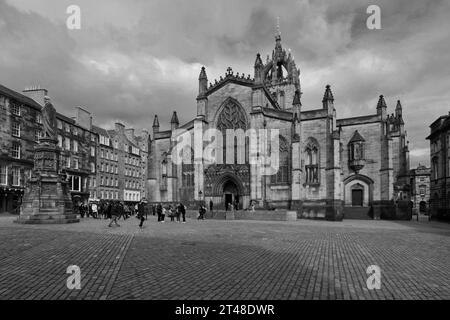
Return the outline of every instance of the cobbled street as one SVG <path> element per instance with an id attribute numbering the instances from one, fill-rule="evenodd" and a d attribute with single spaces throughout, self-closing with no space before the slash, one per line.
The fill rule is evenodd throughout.
<path id="1" fill-rule="evenodd" d="M 213 220 L 199 221 L 188 219 L 186 224 L 156 222 L 155 217 L 151 216 L 141 231 L 138 227 L 138 220 L 134 218 L 119 222 L 122 227 L 108 228 L 106 220 L 83 219 L 81 223 L 68 225 L 18 225 L 13 223 L 13 217 L 0 217 L 0 299 L 239 299 L 450 299 L 450 225 L 436 222 L 420 221 L 401 222 L 348 220 L 337 222 L 302 220 L 293 222 L 227 221 Z M 366 283 L 369 276 L 365 271 L 370 264 L 381 267 L 381 290 L 368 290 Z M 81 270 L 81 290 L 69 290 L 66 285 L 69 265 L 78 265 Z"/>

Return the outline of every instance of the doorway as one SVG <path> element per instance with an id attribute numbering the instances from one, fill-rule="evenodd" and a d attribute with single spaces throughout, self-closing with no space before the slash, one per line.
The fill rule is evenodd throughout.
<path id="1" fill-rule="evenodd" d="M 232 204 L 234 205 L 236 200 L 240 201 L 239 200 L 238 189 L 236 185 L 233 181 L 230 180 L 225 183 L 223 189 L 224 198 L 225 210 L 230 210 L 229 205 Z"/>
<path id="2" fill-rule="evenodd" d="M 352 206 L 363 206 L 363 190 L 359 189 L 353 189 L 352 192 Z"/>

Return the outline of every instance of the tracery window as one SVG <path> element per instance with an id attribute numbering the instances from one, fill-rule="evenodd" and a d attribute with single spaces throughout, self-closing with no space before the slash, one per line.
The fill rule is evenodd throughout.
<path id="1" fill-rule="evenodd" d="M 280 136 L 279 143 L 279 168 L 277 173 L 271 176 L 271 184 L 288 184 L 290 181 L 290 169 L 289 162 L 290 149 L 289 145 L 287 141 L 284 137 Z"/>
<path id="2" fill-rule="evenodd" d="M 234 129 L 232 130 L 242 129 L 245 134 L 247 127 L 246 117 L 242 108 L 235 101 L 231 100 L 227 101 L 219 115 L 217 121 L 217 129 L 221 131 L 223 135 L 223 163 L 226 164 L 227 154 L 227 144 L 232 144 L 227 141 L 226 134 L 227 129 Z M 248 149 L 249 151 L 248 139 L 246 139 L 241 143 L 237 137 L 234 137 L 233 146 L 233 150 L 234 154 L 233 159 L 233 163 L 237 165 L 239 158 L 246 162 L 248 161 Z"/>
<path id="3" fill-rule="evenodd" d="M 307 145 L 305 149 L 306 157 L 305 171 L 306 177 L 306 184 L 319 184 L 319 148 L 317 143 L 311 140 Z"/>
<path id="4" fill-rule="evenodd" d="M 183 151 L 182 175 L 182 186 L 185 187 L 193 187 L 194 185 L 194 153 L 192 149 L 193 148 L 186 148 Z M 189 161 L 184 161 L 184 159 L 190 159 L 190 163 Z"/>

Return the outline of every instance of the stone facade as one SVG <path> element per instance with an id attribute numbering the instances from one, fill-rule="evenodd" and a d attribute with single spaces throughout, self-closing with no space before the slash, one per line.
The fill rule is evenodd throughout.
<path id="1" fill-rule="evenodd" d="M 135 135 L 134 129 L 130 128 L 126 129 L 124 125 L 116 122 L 114 130 L 107 130 L 97 127 L 93 128 L 99 134 L 99 153 L 97 167 L 97 186 L 93 189 L 98 199 L 111 200 L 118 200 L 130 202 L 138 202 L 147 197 L 147 191 L 145 187 L 147 179 L 147 171 L 149 135 L 147 131 L 143 130 L 140 136 Z"/>
<path id="2" fill-rule="evenodd" d="M 56 114 L 57 125 L 56 130 L 59 161 L 58 174 L 64 173 L 67 177 L 67 185 L 74 205 L 102 199 L 112 199 L 136 202 L 148 197 L 146 186 L 148 174 L 148 167 L 149 133 L 144 129 L 140 135 L 136 136 L 131 128 L 126 129 L 122 124 L 116 124 L 115 130 L 106 130 L 92 124 L 92 116 L 90 112 L 81 107 L 75 107 L 74 117 L 68 117 L 60 113 Z M 24 90 L 22 94 L 0 85 L 0 212 L 12 212 L 17 213 L 22 201 L 23 194 L 31 175 L 35 150 L 42 132 L 41 110 L 44 103 L 44 97 L 47 93 L 47 89 L 33 88 Z"/>
<path id="3" fill-rule="evenodd" d="M 42 134 L 42 119 L 41 110 L 44 103 L 44 97 L 47 93 L 47 89 L 33 88 L 24 90 L 23 95 L 0 85 L 1 119 L 0 140 L 2 153 L 1 158 L 1 199 L 0 212 L 13 212 L 18 213 L 18 208 L 22 201 L 23 192 L 31 175 L 36 147 Z M 92 121 L 90 113 L 77 106 L 74 118 L 70 118 L 58 113 L 56 114 L 57 122 L 57 134 L 60 160 L 59 174 L 63 171 L 67 174 L 69 190 L 74 203 L 87 201 L 89 197 L 89 180 L 95 173 L 96 151 L 97 135 L 91 131 Z"/>
<path id="4" fill-rule="evenodd" d="M 430 189 L 430 209 L 432 217 L 440 219 L 450 220 L 450 150 L 450 112 L 449 115 L 442 116 L 440 117 L 430 125 L 430 134 L 427 138 L 430 142 L 430 160 L 431 166 Z"/>
<path id="5" fill-rule="evenodd" d="M 411 184 L 411 199 L 413 202 L 413 209 L 417 212 L 424 214 L 428 212 L 429 207 L 430 193 L 430 181 L 431 169 L 426 167 L 420 164 L 416 169 L 412 169 L 410 173 Z"/>
<path id="6" fill-rule="evenodd" d="M 175 112 L 172 118 L 170 130 L 161 131 L 157 115 L 153 124 L 153 138 L 150 145 L 148 187 L 150 201 L 169 203 L 181 201 L 191 207 L 212 200 L 216 208 L 224 209 L 230 201 L 242 209 L 254 205 L 258 208 L 296 210 L 299 217 L 335 220 L 356 216 L 393 219 L 397 217 L 396 202 L 409 200 L 409 159 L 401 105 L 398 101 L 394 114 L 388 116 L 385 98 L 380 95 L 375 114 L 345 119 L 337 119 L 333 93 L 330 86 L 326 86 L 321 108 L 305 111 L 301 103 L 300 71 L 291 53 L 282 48 L 280 34 L 276 34 L 275 48 L 264 64 L 259 53 L 256 58 L 253 77 L 233 72 L 230 67 L 220 79 L 208 84 L 206 69 L 202 68 L 199 78 L 199 93 L 197 97 L 197 118 L 180 126 Z M 256 153 L 247 141 L 234 142 L 235 148 L 239 145 L 245 149 L 245 161 L 230 163 L 210 163 L 202 157 L 202 149 L 208 146 L 206 134 L 212 128 L 224 133 L 228 129 L 241 130 L 258 129 L 279 130 L 279 169 L 275 174 L 265 175 L 247 159 Z M 173 157 L 180 157 L 177 146 L 181 135 L 186 136 L 186 131 L 192 142 L 193 150 L 182 151 L 183 164 L 179 164 Z M 223 148 L 223 153 L 214 155 L 225 158 L 232 152 Z"/>
<path id="7" fill-rule="evenodd" d="M 0 213 L 5 212 L 18 213 L 19 208 L 26 184 L 31 177 L 31 171 L 33 167 L 34 148 L 40 137 L 42 130 L 42 126 L 40 114 L 41 106 L 34 100 L 26 96 L 0 85 Z"/>

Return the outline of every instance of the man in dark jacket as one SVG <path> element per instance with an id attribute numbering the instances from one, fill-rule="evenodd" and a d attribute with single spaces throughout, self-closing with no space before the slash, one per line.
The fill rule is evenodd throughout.
<path id="1" fill-rule="evenodd" d="M 113 221 L 116 226 L 120 227 L 120 226 L 117 222 L 118 217 L 121 215 L 121 208 L 120 204 L 116 202 L 116 203 L 111 205 L 111 220 L 108 226 L 109 228 L 110 226 L 111 228 Z"/>
<path id="2" fill-rule="evenodd" d="M 144 202 L 141 201 L 138 206 L 138 213 L 137 217 L 141 220 L 140 221 L 139 227 L 141 228 L 143 227 L 143 223 L 146 218 L 145 217 L 145 207 Z"/>
<path id="3" fill-rule="evenodd" d="M 162 205 L 159 203 L 156 208 L 156 210 L 158 218 L 158 222 L 162 221 Z"/>
<path id="4" fill-rule="evenodd" d="M 181 214 L 183 221 L 181 222 L 186 223 L 186 219 L 185 217 L 186 213 L 186 209 L 184 205 L 181 202 L 179 205 L 179 211 Z"/>

